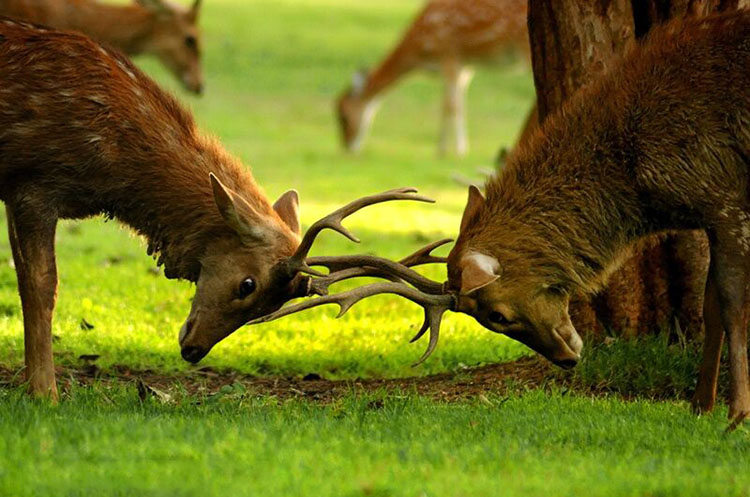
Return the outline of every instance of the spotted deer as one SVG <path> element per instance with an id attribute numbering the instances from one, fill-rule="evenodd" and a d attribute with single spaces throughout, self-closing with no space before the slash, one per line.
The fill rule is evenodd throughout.
<path id="1" fill-rule="evenodd" d="M 527 1 L 523 0 L 430 0 L 418 15 L 391 53 L 371 71 L 361 71 L 354 74 L 351 85 L 337 100 L 337 111 L 344 147 L 351 152 L 358 152 L 361 148 L 377 107 L 381 94 L 410 72 L 419 68 L 439 69 L 445 84 L 439 145 L 439 154 L 447 154 L 452 137 L 456 154 L 462 155 L 469 149 L 465 119 L 465 93 L 474 73 L 469 64 L 492 61 L 509 51 L 522 53 L 528 58 L 528 34 L 526 24 Z"/>
<path id="2" fill-rule="evenodd" d="M 290 189 L 272 205 L 247 169 L 214 140 L 200 134 L 191 115 L 120 53 L 100 46 L 87 37 L 71 32 L 61 32 L 0 17 L 0 199 L 5 203 L 9 234 L 24 317 L 26 378 L 32 393 L 56 398 L 52 346 L 51 324 L 56 298 L 57 276 L 54 245 L 58 218 L 82 218 L 102 214 L 119 220 L 146 238 L 149 254 L 157 258 L 167 278 L 182 278 L 197 284 L 191 310 L 178 335 L 183 359 L 197 363 L 219 341 L 251 319 L 274 311 L 289 299 L 310 294 L 314 287 L 305 273 L 315 272 L 305 262 L 316 235 L 328 227 L 356 240 L 341 223 L 345 217 L 368 205 L 393 200 L 429 200 L 406 188 L 360 198 L 316 222 L 301 237 L 297 193 Z M 350 269 L 328 275 L 338 281 L 364 273 Z"/>
<path id="3" fill-rule="evenodd" d="M 202 0 L 195 0 L 190 9 L 164 0 L 138 0 L 126 5 L 103 3 L 93 0 L 0 0 L 0 15 L 11 17 L 64 30 L 71 30 L 83 33 L 104 44 L 120 50 L 129 55 L 149 54 L 154 56 L 191 92 L 201 95 L 204 85 L 200 60 L 200 34 L 197 23 Z"/>
<path id="4" fill-rule="evenodd" d="M 430 329 L 429 355 L 437 343 L 441 316 L 448 310 L 467 313 L 488 329 L 521 341 L 564 369 L 577 365 L 583 343 L 568 314 L 570 296 L 591 295 L 601 288 L 638 238 L 670 230 L 706 230 L 710 246 L 710 266 L 705 291 L 704 321 L 706 337 L 693 406 L 696 413 L 711 411 L 715 402 L 720 356 L 725 334 L 728 339 L 730 383 L 729 414 L 732 428 L 750 415 L 747 338 L 750 285 L 750 89 L 750 12 L 742 10 L 655 28 L 644 43 L 636 47 L 603 76 L 577 92 L 511 155 L 505 168 L 486 183 L 486 199 L 477 187 L 471 187 L 455 244 L 447 258 L 448 282 L 376 283 L 288 307 L 258 319 L 263 322 L 318 305 L 336 302 L 345 311 L 362 298 L 379 293 L 396 293 L 425 307 L 425 323 L 415 339 Z"/>

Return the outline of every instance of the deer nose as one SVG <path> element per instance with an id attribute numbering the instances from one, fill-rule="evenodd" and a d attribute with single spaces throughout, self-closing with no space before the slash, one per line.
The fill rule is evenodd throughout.
<path id="1" fill-rule="evenodd" d="M 577 365 L 578 361 L 577 359 L 572 359 L 568 358 L 570 359 L 565 359 L 557 361 L 555 361 L 555 364 L 560 367 L 564 369 L 571 369 Z"/>
<path id="2" fill-rule="evenodd" d="M 186 346 L 181 349 L 181 354 L 184 360 L 194 364 L 200 361 L 207 353 L 207 351 L 199 347 L 195 346 Z"/>

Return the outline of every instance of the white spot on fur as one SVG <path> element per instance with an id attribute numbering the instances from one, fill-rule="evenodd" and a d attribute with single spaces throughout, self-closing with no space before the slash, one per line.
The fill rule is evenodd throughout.
<path id="1" fill-rule="evenodd" d="M 117 59 L 117 64 L 120 68 L 124 72 L 133 80 L 135 81 L 136 80 L 135 76 L 133 72 L 127 68 L 125 64 L 118 60 Z"/>

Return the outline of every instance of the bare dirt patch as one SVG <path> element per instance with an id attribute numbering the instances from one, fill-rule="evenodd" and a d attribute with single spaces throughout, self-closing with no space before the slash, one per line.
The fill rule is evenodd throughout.
<path id="1" fill-rule="evenodd" d="M 136 371 L 116 366 L 102 371 L 93 365 L 79 368 L 59 367 L 57 371 L 58 382 L 64 391 L 73 384 L 88 385 L 99 383 L 135 382 L 166 392 L 178 390 L 193 394 L 211 394 L 221 391 L 222 387 L 240 384 L 250 393 L 281 398 L 305 398 L 326 403 L 352 393 L 385 392 L 408 392 L 420 394 L 437 400 L 452 401 L 471 398 L 489 394 L 502 395 L 512 392 L 555 385 L 565 386 L 570 383 L 567 375 L 539 357 L 526 357 L 512 362 L 465 369 L 457 372 L 439 374 L 421 377 L 386 379 L 328 380 L 312 374 L 302 378 L 258 377 L 231 372 L 218 372 L 208 368 L 177 374 L 167 375 L 150 371 Z M 17 386 L 22 384 L 24 375 L 19 371 L 0 367 L 0 387 Z"/>

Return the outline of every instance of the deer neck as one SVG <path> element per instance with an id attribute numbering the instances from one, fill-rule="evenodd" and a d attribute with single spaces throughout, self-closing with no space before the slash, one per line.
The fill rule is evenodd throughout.
<path id="1" fill-rule="evenodd" d="M 164 265 L 165 276 L 196 281 L 200 270 L 200 262 L 207 246 L 237 236 L 222 219 L 215 203 L 208 173 L 214 173 L 226 186 L 239 194 L 250 203 L 256 212 L 275 218 L 272 207 L 252 177 L 237 160 L 230 156 L 216 143 L 200 136 L 189 136 L 184 139 L 165 142 L 143 151 L 142 157 L 133 157 L 133 163 L 116 169 L 129 171 L 126 177 L 118 178 L 117 185 L 103 195 L 102 201 L 107 202 L 105 212 L 110 217 L 114 217 L 128 225 L 146 238 L 148 245 L 148 254 L 158 258 L 158 265 Z"/>
<path id="2" fill-rule="evenodd" d="M 405 74 L 413 69 L 417 65 L 414 57 L 410 50 L 406 46 L 399 45 L 385 60 L 369 73 L 361 93 L 362 100 L 367 103 L 372 102 Z"/>

